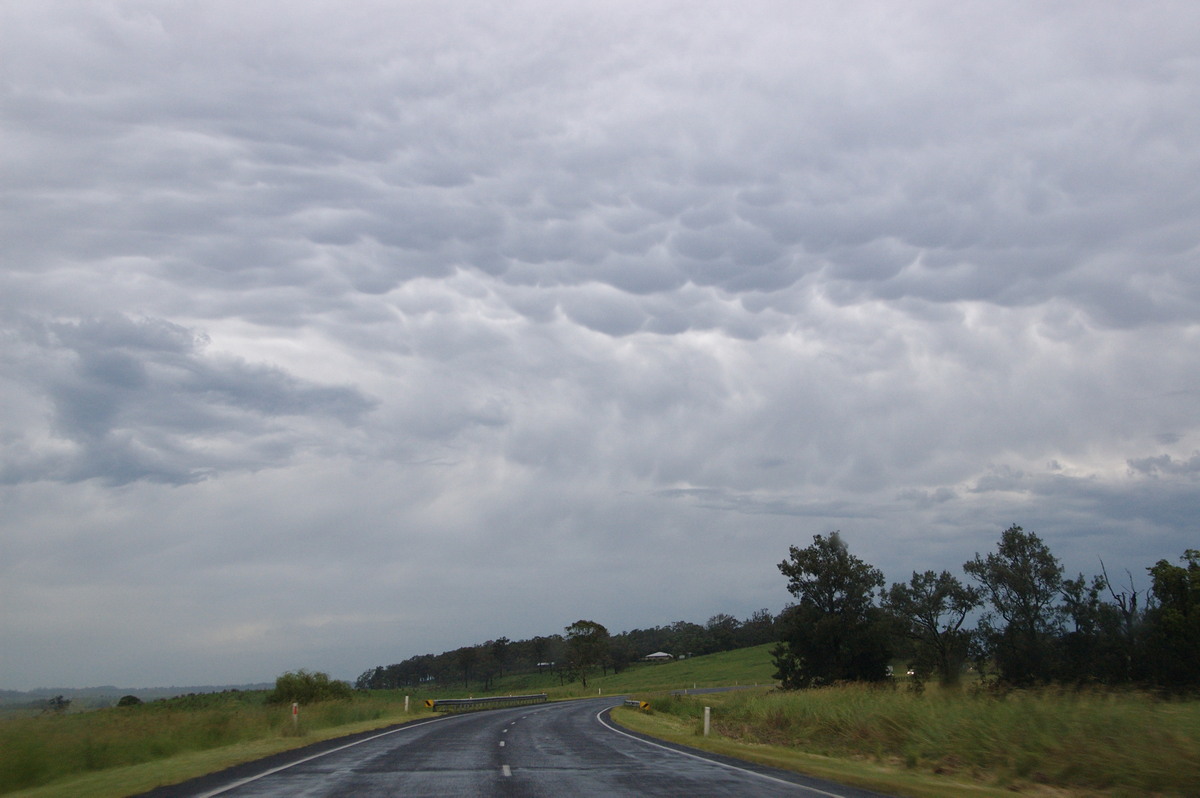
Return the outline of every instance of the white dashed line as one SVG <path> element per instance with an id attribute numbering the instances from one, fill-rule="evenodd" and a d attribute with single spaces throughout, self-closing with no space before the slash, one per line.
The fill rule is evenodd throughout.
<path id="1" fill-rule="evenodd" d="M 511 772 L 510 766 L 506 764 L 502 766 L 502 775 L 506 777 L 511 777 L 512 773 Z"/>

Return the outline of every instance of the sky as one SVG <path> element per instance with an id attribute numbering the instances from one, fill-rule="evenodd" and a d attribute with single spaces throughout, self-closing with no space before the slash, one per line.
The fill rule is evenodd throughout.
<path id="1" fill-rule="evenodd" d="M 582 617 L 615 631 L 783 608 L 791 598 L 777 564 L 815 535 L 840 530 L 851 551 L 897 582 L 927 568 L 955 572 L 1014 523 L 1041 536 L 1071 575 L 1102 570 L 1145 591 L 1147 567 L 1200 545 L 1200 11 L 1193 0 L 1040 2 L 415 2 L 9 0 L 0 6 L 0 688 L 238 684 L 305 667 L 350 680 L 370 668 L 495 638 L 553 634 Z"/>

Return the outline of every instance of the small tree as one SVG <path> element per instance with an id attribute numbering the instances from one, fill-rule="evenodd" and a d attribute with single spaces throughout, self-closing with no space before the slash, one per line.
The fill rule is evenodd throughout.
<path id="1" fill-rule="evenodd" d="M 332 679 L 324 672 L 312 672 L 302 669 L 294 672 L 287 672 L 277 678 L 275 689 L 267 698 L 268 703 L 294 703 L 308 704 L 326 700 L 349 699 L 352 695 L 352 689 L 348 682 Z"/>
<path id="2" fill-rule="evenodd" d="M 941 682 L 948 685 L 957 683 L 970 646 L 970 634 L 961 628 L 969 612 L 980 604 L 981 596 L 978 590 L 964 585 L 947 571 L 936 574 L 932 571 L 914 572 L 908 584 L 894 583 L 885 596 L 885 605 L 897 618 L 906 636 L 915 642 L 917 649 L 917 667 L 919 671 L 936 672 Z"/>
<path id="3" fill-rule="evenodd" d="M 143 703 L 141 699 L 135 695 L 130 694 L 121 697 L 115 706 L 122 707 L 137 706 Z"/>
<path id="4" fill-rule="evenodd" d="M 790 546 L 790 559 L 779 564 L 780 571 L 789 579 L 788 589 L 799 601 L 780 616 L 782 639 L 772 652 L 777 670 L 776 676 L 786 689 L 816 686 L 842 680 L 876 681 L 885 679 L 891 653 L 886 615 L 874 603 L 874 591 L 885 583 L 882 572 L 849 553 L 838 531 L 826 537 L 817 534 L 812 545 L 804 549 Z"/>
<path id="5" fill-rule="evenodd" d="M 566 655 L 570 670 L 578 676 L 586 689 L 588 672 L 598 666 L 604 665 L 607 661 L 610 636 L 608 630 L 601 624 L 587 620 L 580 620 L 565 628 L 566 636 Z"/>

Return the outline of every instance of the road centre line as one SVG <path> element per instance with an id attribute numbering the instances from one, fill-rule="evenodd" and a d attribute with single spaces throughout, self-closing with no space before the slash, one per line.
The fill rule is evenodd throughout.
<path id="1" fill-rule="evenodd" d="M 509 765 L 505 764 L 506 765 L 502 765 L 502 775 L 506 777 L 511 777 L 512 775 L 511 770 Z"/>
<path id="2" fill-rule="evenodd" d="M 847 798 L 844 795 L 825 791 L 751 770 L 680 750 L 632 735 L 606 722 L 602 716 L 609 708 L 599 712 L 595 716 L 596 720 L 611 731 L 642 743 L 684 756 L 713 764 L 729 769 L 752 775 L 757 777 L 803 790 L 829 798 Z"/>

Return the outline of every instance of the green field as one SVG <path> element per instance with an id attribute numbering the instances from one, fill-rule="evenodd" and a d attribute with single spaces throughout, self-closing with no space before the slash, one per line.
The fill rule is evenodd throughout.
<path id="1" fill-rule="evenodd" d="M 1200 777 L 1200 702 L 1165 702 L 1134 693 L 1036 692 L 991 696 L 966 690 L 950 692 L 849 687 L 791 693 L 775 693 L 768 687 L 714 695 L 675 697 L 670 692 L 695 687 L 769 685 L 773 670 L 767 645 L 671 663 L 638 665 L 618 675 L 592 675 L 585 690 L 579 682 L 563 685 L 553 673 L 508 675 L 489 694 L 547 693 L 554 699 L 631 693 L 652 702 L 649 714 L 620 708 L 613 715 L 625 725 L 693 745 L 901 795 L 928 796 L 1019 794 L 1053 796 L 1196 795 Z M 484 695 L 472 690 L 440 690 L 434 695 L 412 693 L 407 714 L 402 690 L 359 693 L 352 699 L 303 707 L 295 726 L 288 706 L 266 704 L 266 692 L 235 692 L 186 697 L 130 707 L 0 720 L 0 794 L 42 798 L 65 795 L 93 798 L 127 795 L 317 741 L 427 716 L 423 698 Z M 713 735 L 700 737 L 702 707 L 713 707 Z"/>

